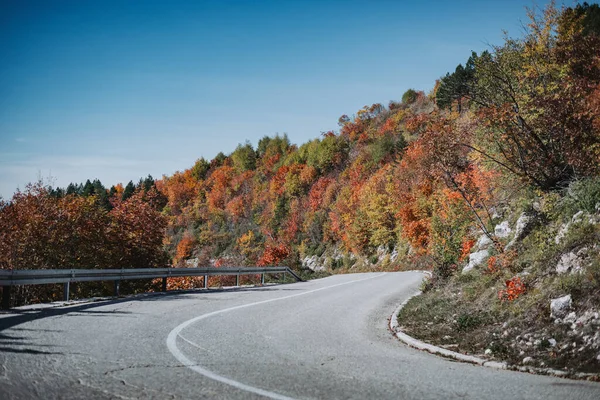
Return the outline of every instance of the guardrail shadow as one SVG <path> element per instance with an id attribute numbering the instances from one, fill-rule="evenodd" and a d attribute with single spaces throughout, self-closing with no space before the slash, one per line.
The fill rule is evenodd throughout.
<path id="1" fill-rule="evenodd" d="M 69 303 L 52 306 L 40 304 L 40 308 L 20 309 L 12 309 L 0 314 L 0 352 L 18 352 L 34 354 L 62 354 L 33 349 L 24 349 L 12 346 L 23 346 L 26 338 L 13 335 L 12 331 L 18 330 L 27 331 L 47 331 L 42 329 L 23 328 L 18 326 L 26 323 L 50 317 L 65 316 L 78 316 L 82 315 L 98 317 L 109 317 L 135 315 L 131 312 L 116 310 L 95 310 L 95 308 L 120 304 L 135 301 L 169 301 L 187 299 L 191 296 L 200 295 L 204 296 L 226 292 L 231 293 L 254 291 L 297 291 L 302 289 L 288 287 L 284 284 L 262 286 L 198 289 L 192 289 L 163 292 L 155 292 L 139 294 L 115 298 L 104 298 L 81 304 L 75 304 Z M 11 330 L 10 334 L 5 331 Z"/>
<path id="2" fill-rule="evenodd" d="M 109 315 L 113 316 L 121 314 L 125 315 L 133 313 L 120 311 L 113 311 L 89 310 L 101 304 L 81 304 L 83 305 L 61 308 L 48 308 L 36 311 L 20 310 L 14 310 L 8 315 L 4 316 L 0 314 L 0 353 L 18 353 L 38 355 L 64 355 L 64 352 L 54 350 L 60 345 L 37 344 L 25 335 L 19 335 L 14 333 L 21 332 L 60 332 L 55 330 L 24 328 L 17 327 L 22 324 L 47 317 L 84 315 L 105 316 Z"/>

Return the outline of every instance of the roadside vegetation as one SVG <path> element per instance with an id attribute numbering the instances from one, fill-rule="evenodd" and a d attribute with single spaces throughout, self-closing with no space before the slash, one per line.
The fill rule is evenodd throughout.
<path id="1" fill-rule="evenodd" d="M 437 94 L 439 107 L 454 108 L 458 114 L 454 120 L 446 114 L 450 134 L 432 144 L 439 150 L 441 176 L 450 188 L 454 184 L 474 215 L 462 236 L 461 253 L 431 252 L 436 259 L 433 278 L 423 285 L 424 294 L 413 299 L 401 312 L 399 321 L 405 333 L 452 350 L 501 361 L 522 369 L 548 369 L 599 374 L 600 370 L 600 181 L 598 174 L 599 109 L 598 104 L 600 11 L 598 5 L 585 4 L 559 10 L 550 5 L 542 14 L 532 13 L 527 33 L 523 39 L 507 39 L 503 45 L 479 56 L 474 54 L 465 65 L 442 79 Z M 471 192 L 460 187 L 461 180 L 453 177 L 460 162 L 470 162 L 492 173 L 485 181 L 486 191 Z M 448 149 L 468 148 L 466 158 L 452 157 Z M 447 232 L 458 232 L 455 222 Z M 464 135 L 453 132 L 467 126 Z"/>
<path id="2" fill-rule="evenodd" d="M 432 269 L 433 277 L 424 287 L 425 294 L 413 300 L 400 314 L 400 324 L 412 335 L 458 350 L 531 366 L 600 371 L 600 285 L 600 7 L 584 3 L 570 8 L 533 10 L 524 36 L 510 39 L 480 54 L 465 55 L 465 63 L 439 79 L 429 93 L 410 88 L 399 101 L 365 106 L 353 115 L 339 117 L 339 128 L 301 145 L 292 144 L 286 135 L 265 136 L 256 145 L 241 143 L 229 156 L 221 153 L 211 160 L 200 159 L 188 169 L 169 176 L 105 188 L 98 180 L 56 189 L 34 184 L 0 205 L 0 267 L 7 269 L 40 268 L 130 268 L 160 266 L 218 266 L 287 265 L 307 276 L 377 270 Z M 34 289 L 17 297 L 14 304 L 57 297 L 58 290 Z M 171 288 L 191 288 L 198 284 L 196 279 L 170 281 Z M 82 296 L 97 290 L 82 284 Z"/>

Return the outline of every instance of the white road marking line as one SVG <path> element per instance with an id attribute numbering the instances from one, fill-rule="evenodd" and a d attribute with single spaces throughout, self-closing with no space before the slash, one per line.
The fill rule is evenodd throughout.
<path id="1" fill-rule="evenodd" d="M 173 329 L 169 334 L 166 340 L 167 347 L 172 354 L 181 364 L 206 377 L 242 390 L 277 400 L 295 400 L 292 398 L 262 389 L 251 386 L 217 374 L 202 367 L 188 358 L 181 352 L 177 346 L 177 337 L 180 337 L 187 342 L 197 347 L 201 347 L 196 344 L 180 336 L 181 331 L 194 323 L 214 316 L 232 311 L 254 306 L 288 299 L 301 296 L 336 287 L 368 280 L 380 277 L 387 273 L 383 273 L 371 277 L 345 282 L 286 296 L 232 307 L 212 312 L 198 316 L 184 322 Z"/>

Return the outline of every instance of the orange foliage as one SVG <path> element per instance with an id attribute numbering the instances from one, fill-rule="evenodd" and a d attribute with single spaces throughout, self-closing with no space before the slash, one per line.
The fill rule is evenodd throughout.
<path id="1" fill-rule="evenodd" d="M 289 247 L 285 245 L 281 244 L 282 245 L 269 245 L 265 246 L 265 249 L 257 264 L 260 266 L 275 266 L 280 263 L 289 256 L 291 251 Z"/>
<path id="2" fill-rule="evenodd" d="M 122 197 L 124 190 L 123 184 L 121 183 L 119 183 L 114 186 L 115 188 L 115 195 L 118 197 Z"/>
<path id="3" fill-rule="evenodd" d="M 234 168 L 230 166 L 224 165 L 213 171 L 208 180 L 208 187 L 209 189 L 206 194 L 208 207 L 209 206 L 210 211 L 223 210 L 230 194 L 231 190 L 230 186 L 235 174 Z"/>
<path id="4" fill-rule="evenodd" d="M 324 177 L 321 177 L 314 183 L 309 192 L 309 206 L 312 211 L 317 211 L 322 205 L 326 190 L 328 186 L 332 183 L 332 179 Z"/>
<path id="5" fill-rule="evenodd" d="M 427 115 L 423 114 L 418 114 L 418 115 L 411 117 L 407 118 L 405 124 L 405 126 L 408 132 L 414 134 L 419 133 L 424 127 L 427 120 Z"/>
<path id="6" fill-rule="evenodd" d="M 526 286 L 519 277 L 514 277 L 509 280 L 505 281 L 506 289 L 498 291 L 498 298 L 502 301 L 513 301 L 521 295 L 526 292 Z"/>
<path id="7" fill-rule="evenodd" d="M 194 238 L 190 235 L 185 235 L 180 241 L 177 246 L 176 253 L 173 262 L 175 265 L 191 257 L 193 248 L 195 244 Z"/>
<path id="8" fill-rule="evenodd" d="M 270 182 L 270 186 L 269 190 L 271 194 L 279 196 L 283 195 L 285 188 L 286 179 L 287 175 L 291 168 L 287 166 L 282 166 L 277 170 L 275 174 L 272 178 Z"/>
<path id="9" fill-rule="evenodd" d="M 157 186 L 162 193 L 167 197 L 169 206 L 172 213 L 176 215 L 182 212 L 197 196 L 200 188 L 200 184 L 194 177 L 190 169 L 183 172 L 177 172 L 170 177 L 165 177 Z"/>
<path id="10" fill-rule="evenodd" d="M 402 236 L 409 241 L 414 248 L 420 253 L 424 253 L 426 251 L 429 241 L 430 222 L 429 218 L 421 216 L 421 213 L 414 204 L 407 204 L 403 207 L 399 209 L 398 216 L 402 223 Z"/>
<path id="11" fill-rule="evenodd" d="M 459 258 L 459 262 L 464 260 L 468 257 L 471 252 L 472 249 L 476 242 L 472 239 L 464 239 L 461 248 L 461 254 Z"/>
<path id="12" fill-rule="evenodd" d="M 380 134 L 386 134 L 384 133 L 394 132 L 397 128 L 398 124 L 394 119 L 390 118 L 386 120 L 386 121 L 381 127 L 379 130 Z"/>
<path id="13" fill-rule="evenodd" d="M 496 256 L 492 256 L 488 258 L 487 267 L 488 272 L 493 274 L 494 273 L 498 272 L 499 268 L 498 267 L 498 260 Z"/>
<path id="14" fill-rule="evenodd" d="M 316 168 L 307 165 L 303 165 L 300 174 L 300 180 L 302 184 L 307 185 L 308 185 L 314 181 L 318 174 Z"/>
<path id="15" fill-rule="evenodd" d="M 233 216 L 235 221 L 244 215 L 246 202 L 243 196 L 238 196 L 233 198 L 230 202 L 228 202 L 226 206 L 226 210 L 229 214 Z"/>
<path id="16" fill-rule="evenodd" d="M 302 215 L 301 213 L 303 208 L 301 203 L 299 199 L 294 199 L 291 204 L 291 209 L 290 214 L 287 219 L 284 225 L 283 230 L 281 237 L 286 243 L 292 243 L 294 242 L 302 224 Z"/>

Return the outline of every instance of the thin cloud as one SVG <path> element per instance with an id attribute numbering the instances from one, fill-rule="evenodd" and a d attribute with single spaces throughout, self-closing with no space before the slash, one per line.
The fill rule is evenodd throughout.
<path id="1" fill-rule="evenodd" d="M 6 199 L 10 198 L 17 188 L 23 189 L 27 183 L 41 179 L 47 184 L 57 187 L 65 187 L 70 183 L 77 183 L 84 182 L 88 179 L 100 179 L 106 187 L 119 183 L 125 183 L 131 180 L 136 180 L 147 175 L 151 171 L 155 169 L 150 161 L 102 156 L 30 156 L 26 158 L 17 160 L 13 159 L 0 160 L 0 196 Z"/>

